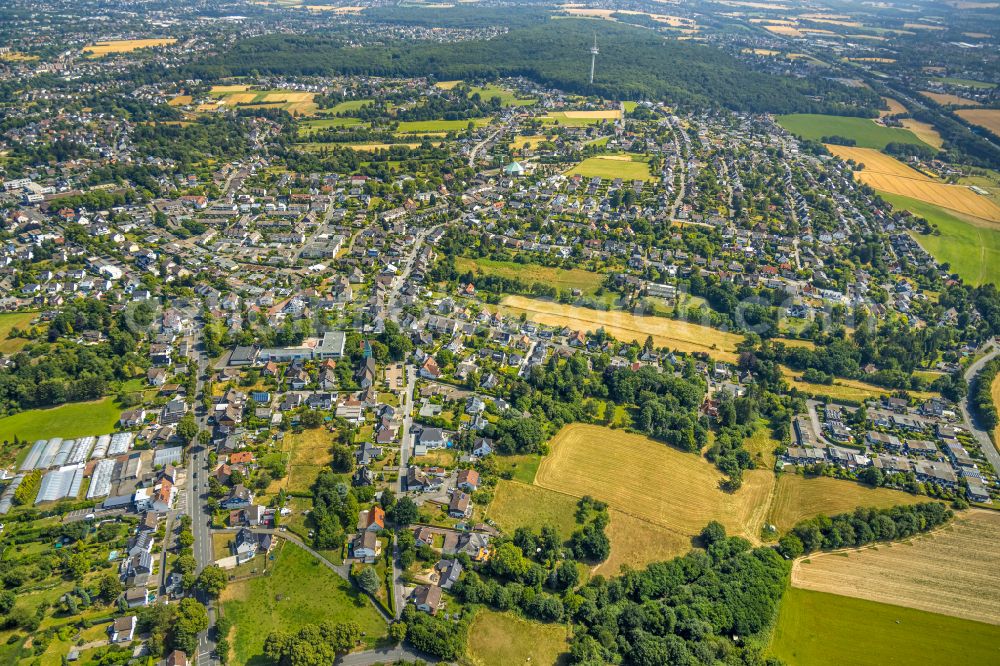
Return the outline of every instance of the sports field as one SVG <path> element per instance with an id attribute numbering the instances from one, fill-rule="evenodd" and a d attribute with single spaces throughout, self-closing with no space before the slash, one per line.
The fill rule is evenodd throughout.
<path id="1" fill-rule="evenodd" d="M 987 197 L 977 194 L 965 186 L 947 184 L 929 177 L 894 158 L 872 149 L 827 145 L 831 153 L 844 160 L 851 159 L 856 163 L 865 165 L 863 169 L 855 172 L 855 178 L 878 190 L 908 197 L 981 219 L 986 222 L 1000 222 L 1000 207 Z"/>
<path id="2" fill-rule="evenodd" d="M 601 274 L 579 269 L 564 269 L 548 267 L 535 264 L 524 264 L 506 261 L 496 261 L 484 258 L 473 259 L 464 257 L 457 257 L 455 261 L 458 273 L 472 272 L 512 279 L 517 278 L 529 284 L 539 282 L 564 290 L 578 289 L 587 294 L 592 294 L 604 282 Z"/>
<path id="3" fill-rule="evenodd" d="M 1000 627 L 907 608 L 819 592 L 789 588 L 783 597 L 768 653 L 791 666 L 811 666 L 941 664 L 994 664 L 1000 662 Z"/>
<path id="4" fill-rule="evenodd" d="M 568 651 L 568 628 L 559 624 L 545 624 L 524 619 L 512 613 L 500 613 L 488 610 L 480 610 L 475 617 L 468 631 L 468 655 L 475 666 L 510 666 L 514 664 L 536 664 L 540 666 L 549 666 L 561 662 L 559 657 Z"/>
<path id="5" fill-rule="evenodd" d="M 978 106 L 978 103 L 973 100 L 961 97 L 957 95 L 945 93 L 939 93 L 927 91 L 919 91 L 922 95 L 941 105 L 970 106 Z"/>
<path id="6" fill-rule="evenodd" d="M 957 274 L 965 281 L 976 286 L 989 282 L 1000 284 L 1000 228 L 988 225 L 972 218 L 964 219 L 941 208 L 912 198 L 885 193 L 879 194 L 895 208 L 908 211 L 925 219 L 939 230 L 940 235 L 912 234 L 918 243 L 939 262 L 949 264 L 951 271 Z"/>
<path id="7" fill-rule="evenodd" d="M 12 338 L 8 336 L 14 328 L 21 330 L 30 330 L 34 319 L 38 316 L 38 312 L 15 312 L 0 314 L 0 353 L 11 354 L 20 350 L 30 341 L 24 338 Z M 40 324 L 36 327 L 43 330 L 47 324 Z"/>
<path id="8" fill-rule="evenodd" d="M 778 477 L 772 501 L 767 513 L 766 522 L 775 525 L 780 533 L 784 533 L 800 521 L 821 514 L 830 516 L 851 511 L 859 506 L 870 507 L 884 507 L 928 501 L 928 497 L 914 495 L 900 491 L 882 488 L 874 489 L 853 481 L 823 477 L 810 478 L 787 471 Z"/>
<path id="9" fill-rule="evenodd" d="M 529 319 L 538 323 L 551 326 L 566 326 L 573 329 L 592 332 L 602 327 L 619 341 L 630 342 L 636 339 L 641 345 L 650 334 L 656 345 L 684 352 L 704 352 L 719 360 L 736 361 L 736 346 L 743 338 L 739 335 L 687 322 L 660 317 L 636 315 L 620 311 L 604 311 L 568 305 L 520 296 L 512 295 L 504 298 L 501 304 L 504 309 L 515 314 L 526 313 Z"/>
<path id="10" fill-rule="evenodd" d="M 550 442 L 550 451 L 539 467 L 535 481 L 541 487 L 579 497 L 590 495 L 607 503 L 613 509 L 687 537 L 695 535 L 711 520 L 718 520 L 734 533 L 755 541 L 759 537 L 775 476 L 770 470 L 752 470 L 745 473 L 743 487 L 734 493 L 723 492 L 719 486 L 723 476 L 713 465 L 696 454 L 682 452 L 643 436 L 599 426 L 577 423 L 563 427 Z"/>
<path id="11" fill-rule="evenodd" d="M 114 53 L 124 53 L 133 51 L 144 48 L 148 48 L 173 44 L 178 41 L 174 38 L 154 38 L 150 39 L 122 40 L 99 41 L 88 45 L 83 48 L 83 53 L 91 57 L 99 57 Z"/>
<path id="12" fill-rule="evenodd" d="M 294 544 L 284 543 L 279 549 L 268 575 L 228 584 L 220 599 L 226 616 L 232 620 L 233 628 L 230 639 L 234 659 L 230 663 L 246 664 L 261 663 L 263 643 L 269 633 L 277 629 L 292 633 L 307 625 L 351 620 L 358 623 L 366 634 L 364 640 L 371 645 L 387 632 L 384 622 L 367 598 L 314 557 Z"/>
<path id="13" fill-rule="evenodd" d="M 855 140 L 858 147 L 882 150 L 889 143 L 905 143 L 919 145 L 927 145 L 909 130 L 882 126 L 867 118 L 846 117 L 814 114 L 791 114 L 777 117 L 777 122 L 788 131 L 804 139 L 819 141 L 824 137 L 837 136 Z"/>
<path id="14" fill-rule="evenodd" d="M 820 553 L 796 562 L 792 571 L 792 585 L 798 588 L 838 594 L 1000 625 L 1000 512 L 974 509 L 957 516 L 954 523 L 931 534 L 914 538 L 903 543 L 894 543 L 842 553 Z M 877 579 L 878 585 L 870 584 Z"/>
<path id="15" fill-rule="evenodd" d="M 650 181 L 655 179 L 650 173 L 647 161 L 638 155 L 607 155 L 587 158 L 565 173 L 569 176 L 578 174 L 586 178 L 598 177 L 607 180 L 620 178 L 627 182 L 634 180 Z"/>
<path id="16" fill-rule="evenodd" d="M 8 417 L 0 418 L 0 441 L 11 441 L 16 434 L 20 439 L 31 442 L 52 437 L 73 438 L 91 435 L 98 435 L 111 433 L 122 412 L 111 396 L 100 400 L 89 402 L 70 403 L 49 409 L 28 410 Z M 27 446 L 19 456 L 19 461 L 27 452 Z"/>
<path id="17" fill-rule="evenodd" d="M 988 130 L 994 134 L 1000 136 L 1000 109 L 964 109 L 956 111 L 956 114 L 960 116 L 965 120 L 971 123 L 982 127 Z"/>

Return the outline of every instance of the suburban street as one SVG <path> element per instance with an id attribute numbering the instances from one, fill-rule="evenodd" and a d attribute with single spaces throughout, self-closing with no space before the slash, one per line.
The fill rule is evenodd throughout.
<path id="1" fill-rule="evenodd" d="M 971 390 L 970 395 L 964 400 L 959 403 L 964 423 L 975 438 L 985 456 L 995 470 L 1000 470 L 1000 455 L 988 432 L 980 427 L 973 418 L 969 410 L 969 402 L 971 398 Z M 985 353 L 968 367 L 964 374 L 967 383 L 971 386 L 975 377 L 979 374 L 985 365 L 1000 354 L 1000 348 L 997 347 L 995 339 L 991 339 L 980 349 Z"/>
<path id="2" fill-rule="evenodd" d="M 400 433 L 400 450 L 398 463 L 397 496 L 401 495 L 405 490 L 405 477 L 408 464 L 412 422 L 412 413 L 414 402 L 414 393 L 416 381 L 416 367 L 407 364 L 404 368 L 406 380 L 406 388 L 401 398 L 400 405 L 403 417 Z M 393 572 L 396 618 L 400 616 L 404 603 L 402 572 L 398 565 L 398 550 L 394 541 L 393 552 Z"/>
<path id="3" fill-rule="evenodd" d="M 213 547 L 210 527 L 211 517 L 206 508 L 207 492 L 206 480 L 210 471 L 208 463 L 208 450 L 199 443 L 194 441 L 191 448 L 187 477 L 187 505 L 192 521 L 192 530 L 194 538 L 193 550 L 198 572 L 214 562 Z M 209 358 L 199 342 L 191 349 L 197 364 L 197 395 L 199 399 L 194 406 L 196 418 L 200 430 L 212 431 L 208 421 L 209 413 L 202 409 L 200 400 L 205 388 L 204 378 L 209 367 Z M 197 662 L 200 666 L 213 665 L 218 663 L 214 656 L 215 642 L 213 635 L 215 620 L 215 608 L 209 599 L 201 599 L 208 609 L 209 621 L 209 629 L 198 636 L 199 652 Z M 200 326 L 195 335 L 200 337 Z"/>

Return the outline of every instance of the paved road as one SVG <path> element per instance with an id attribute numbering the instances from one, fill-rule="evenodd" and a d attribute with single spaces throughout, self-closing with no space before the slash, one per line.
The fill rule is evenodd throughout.
<path id="1" fill-rule="evenodd" d="M 965 425 L 976 439 L 983 453 L 994 469 L 1000 471 L 1000 454 L 991 439 L 988 432 L 979 426 L 972 417 L 969 410 L 969 403 L 972 395 L 971 390 L 968 398 L 959 405 Z M 986 353 L 968 367 L 963 375 L 971 388 L 975 378 L 987 363 L 997 357 L 1000 351 L 996 344 L 995 340 L 991 340 L 979 350 Z"/>
<path id="2" fill-rule="evenodd" d="M 414 405 L 414 395 L 417 371 L 413 365 L 405 365 L 404 370 L 406 381 L 406 388 L 401 401 L 401 409 L 403 413 L 403 420 L 400 435 L 400 454 L 398 463 L 397 495 L 401 495 L 405 488 L 405 480 L 411 444 L 412 413 Z M 403 575 L 398 563 L 398 549 L 394 540 L 393 547 L 393 590 L 396 616 L 398 620 L 405 604 Z"/>
<path id="3" fill-rule="evenodd" d="M 401 646 L 392 648 L 384 648 L 353 653 L 339 657 L 334 664 L 342 666 L 372 666 L 376 664 L 390 664 L 398 661 L 438 663 L 437 658 Z"/>
<path id="4" fill-rule="evenodd" d="M 196 441 L 192 443 L 187 478 L 187 510 L 192 519 L 192 532 L 194 537 L 193 552 L 199 572 L 204 568 L 214 562 L 212 538 L 210 529 L 211 517 L 206 507 L 207 495 L 207 480 L 209 472 L 208 451 Z M 209 629 L 198 636 L 198 650 L 197 663 L 201 666 L 214 666 L 219 663 L 213 656 L 216 645 L 214 630 L 216 615 L 215 610 L 210 599 L 199 599 L 207 606 L 209 618 Z M 200 429 L 212 431 L 208 422 L 208 413 L 201 408 L 201 399 L 205 386 L 203 378 L 208 370 L 209 360 L 199 341 L 192 349 L 192 355 L 195 359 L 198 367 L 198 375 L 195 410 L 196 419 Z M 196 336 L 200 337 L 200 327 Z"/>

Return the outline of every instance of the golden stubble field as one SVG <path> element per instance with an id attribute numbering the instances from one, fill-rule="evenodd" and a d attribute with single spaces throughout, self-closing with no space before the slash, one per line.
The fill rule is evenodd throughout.
<path id="1" fill-rule="evenodd" d="M 927 497 L 884 488 L 873 489 L 857 483 L 828 477 L 809 478 L 789 472 L 779 475 L 767 517 L 767 522 L 775 525 L 780 533 L 784 533 L 800 521 L 822 514 L 829 516 L 852 511 L 859 506 L 884 508 L 897 505 L 918 503 L 928 501 Z"/>
<path id="2" fill-rule="evenodd" d="M 945 93 L 939 93 L 928 91 L 920 91 L 920 94 L 939 104 L 944 105 L 967 106 L 978 106 L 978 103 L 973 100 L 961 97 L 957 95 Z"/>
<path id="3" fill-rule="evenodd" d="M 627 342 L 635 340 L 641 343 L 650 335 L 657 346 L 665 346 L 682 352 L 705 352 L 717 359 L 731 362 L 736 360 L 736 346 L 742 340 L 742 336 L 687 322 L 660 317 L 644 316 L 618 311 L 605 311 L 567 305 L 520 296 L 512 295 L 504 298 L 501 304 L 504 309 L 517 314 L 526 313 L 529 319 L 537 323 L 550 326 L 565 326 L 573 329 L 593 332 L 602 327 L 616 339 Z"/>
<path id="4" fill-rule="evenodd" d="M 962 109 L 955 112 L 965 120 L 973 124 L 978 125 L 988 130 L 994 134 L 1000 136 L 1000 109 Z"/>
<path id="5" fill-rule="evenodd" d="M 643 436 L 589 424 L 572 424 L 563 428 L 551 441 L 549 455 L 542 461 L 535 478 L 535 485 L 577 497 L 590 495 L 607 503 L 612 508 L 637 520 L 667 529 L 683 537 L 695 536 L 709 521 L 718 520 L 733 534 L 738 534 L 757 542 L 775 481 L 771 470 L 752 470 L 745 473 L 743 487 L 733 493 L 724 492 L 719 486 L 724 477 L 712 464 L 695 454 L 682 452 Z"/>
<path id="6" fill-rule="evenodd" d="M 1000 625 L 1000 512 L 973 509 L 957 516 L 953 524 L 933 533 L 907 541 L 842 553 L 815 554 L 794 564 L 792 572 L 793 587 L 849 596 Z"/>
<path id="7" fill-rule="evenodd" d="M 857 179 L 878 190 L 909 197 L 977 218 L 988 223 L 1000 223 L 1000 208 L 987 197 L 979 195 L 962 185 L 949 185 L 926 176 L 896 159 L 873 149 L 832 145 L 826 145 L 831 153 L 844 160 L 850 159 L 864 166 L 864 170 L 854 172 Z"/>
<path id="8" fill-rule="evenodd" d="M 144 48 L 149 48 L 174 44 L 178 40 L 175 38 L 153 38 L 151 39 L 117 40 L 102 41 L 87 45 L 83 48 L 83 52 L 91 57 L 99 57 L 115 53 L 125 53 Z"/>

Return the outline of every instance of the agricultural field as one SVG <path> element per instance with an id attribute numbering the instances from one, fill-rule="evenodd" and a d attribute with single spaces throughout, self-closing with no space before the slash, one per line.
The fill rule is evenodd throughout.
<path id="1" fill-rule="evenodd" d="M 573 127 L 579 127 L 612 121 L 621 118 L 621 110 L 611 110 L 609 111 L 583 111 L 551 112 L 539 118 L 543 123 L 550 123 Z"/>
<path id="2" fill-rule="evenodd" d="M 939 93 L 927 91 L 920 91 L 920 94 L 941 105 L 947 105 L 972 107 L 979 106 L 977 102 L 957 95 L 945 93 Z"/>
<path id="3" fill-rule="evenodd" d="M 855 379 L 835 378 L 833 384 L 828 385 L 808 382 L 801 379 L 801 373 L 796 372 L 782 365 L 782 374 L 791 387 L 815 396 L 825 396 L 835 400 L 863 401 L 868 399 L 879 398 L 890 394 L 891 390 Z M 911 391 L 912 395 L 928 398 L 935 394 L 929 392 Z"/>
<path id="4" fill-rule="evenodd" d="M 883 101 L 888 105 L 888 110 L 881 110 L 879 113 L 881 118 L 888 115 L 894 115 L 907 113 L 907 110 L 905 106 L 897 100 L 887 97 L 882 97 Z"/>
<path id="5" fill-rule="evenodd" d="M 830 516 L 851 511 L 859 506 L 883 508 L 903 504 L 912 504 L 928 501 L 927 497 L 884 488 L 873 489 L 853 481 L 823 477 L 808 478 L 802 475 L 789 472 L 778 476 L 772 501 L 768 510 L 766 522 L 775 525 L 780 533 L 784 533 L 800 521 L 821 514 Z"/>
<path id="6" fill-rule="evenodd" d="M 575 329 L 593 332 L 602 327 L 615 338 L 627 342 L 634 340 L 644 342 L 647 336 L 651 335 L 656 345 L 686 352 L 704 352 L 719 360 L 736 361 L 736 346 L 742 340 L 742 336 L 687 322 L 661 317 L 642 316 L 620 311 L 605 311 L 566 305 L 544 300 L 512 295 L 504 298 L 501 304 L 506 311 L 517 314 L 526 313 L 529 319 L 537 323 L 550 326 L 565 326 Z"/>
<path id="7" fill-rule="evenodd" d="M 213 86 L 209 93 L 213 97 L 217 98 L 217 102 L 213 104 L 200 105 L 198 111 L 209 111 L 224 107 L 261 108 L 274 108 L 286 110 L 293 115 L 302 116 L 308 116 L 316 114 L 318 107 L 314 101 L 315 93 L 289 90 L 262 90 L 250 89 L 246 86 L 240 85 L 229 85 L 225 86 Z"/>
<path id="8" fill-rule="evenodd" d="M 965 87 L 977 89 L 991 89 L 996 87 L 996 84 L 992 83 L 968 79 L 949 77 L 939 77 L 933 79 L 934 81 L 945 84 Z"/>
<path id="9" fill-rule="evenodd" d="M 990 222 L 1000 223 L 1000 207 L 987 197 L 977 194 L 965 186 L 945 184 L 926 175 L 889 156 L 872 149 L 827 145 L 828 149 L 839 158 L 864 165 L 863 169 L 855 172 L 855 178 L 882 192 L 909 197 Z"/>
<path id="10" fill-rule="evenodd" d="M 623 564 L 636 570 L 654 562 L 666 561 L 685 554 L 692 549 L 692 540 L 690 535 L 682 534 L 615 509 L 610 509 L 609 513 L 610 521 L 606 531 L 611 544 L 611 550 L 609 558 L 593 569 L 592 574 L 609 577 L 619 575 Z"/>
<path id="11" fill-rule="evenodd" d="M 489 124 L 492 120 L 489 118 L 471 118 L 473 119 L 450 120 L 408 121 L 399 122 L 396 132 L 399 134 L 408 134 L 430 132 L 460 132 L 465 130 L 470 126 L 477 127 Z"/>
<path id="12" fill-rule="evenodd" d="M 234 622 L 230 640 L 235 664 L 259 663 L 264 640 L 271 631 L 280 630 L 293 633 L 305 625 L 352 620 L 360 625 L 368 643 L 373 644 L 387 632 L 384 622 L 367 597 L 358 591 L 306 551 L 291 543 L 277 545 L 277 554 L 269 574 L 229 584 L 220 599 L 224 614 Z"/>
<path id="13" fill-rule="evenodd" d="M 903 127 L 910 131 L 925 143 L 936 149 L 941 149 L 944 143 L 943 139 L 934 127 L 930 124 L 910 118 L 906 118 L 901 120 Z"/>
<path id="14" fill-rule="evenodd" d="M 568 629 L 563 625 L 542 623 L 523 619 L 511 613 L 500 613 L 488 610 L 480 610 L 475 617 L 468 632 L 468 656 L 474 666 L 506 666 L 529 663 L 544 666 L 560 663 L 560 657 L 568 651 Z"/>
<path id="15" fill-rule="evenodd" d="M 22 440 L 32 441 L 54 437 L 70 438 L 111 433 L 121 414 L 121 410 L 110 396 L 96 401 L 72 403 L 46 409 L 28 410 L 0 419 L 0 441 L 11 441 L 16 434 Z M 25 456 L 29 447 L 20 453 Z"/>
<path id="16" fill-rule="evenodd" d="M 855 140 L 858 147 L 882 150 L 888 143 L 903 143 L 927 146 L 910 130 L 882 126 L 867 118 L 844 117 L 814 114 L 792 114 L 777 117 L 778 123 L 789 132 L 804 139 L 819 141 L 824 137 L 837 136 Z"/>
<path id="17" fill-rule="evenodd" d="M 307 138 L 319 131 L 334 128 L 340 128 L 356 126 L 362 123 L 361 119 L 350 117 L 329 117 L 312 119 L 302 122 L 298 127 L 298 136 L 301 138 Z"/>
<path id="18" fill-rule="evenodd" d="M 484 258 L 472 259 L 464 257 L 456 257 L 455 263 L 459 273 L 470 271 L 476 274 L 492 275 L 508 279 L 516 278 L 530 284 L 538 282 L 553 286 L 561 290 L 578 289 L 588 295 L 592 295 L 604 280 L 601 274 L 579 269 L 568 269 L 554 268 L 538 265 L 504 261 L 496 261 Z"/>
<path id="19" fill-rule="evenodd" d="M 527 527 L 537 531 L 544 525 L 553 526 L 562 538 L 568 538 L 579 526 L 574 517 L 578 498 L 571 495 L 516 481 L 500 480 L 497 485 L 487 515 L 507 532 L 511 533 L 519 527 Z"/>
<path id="20" fill-rule="evenodd" d="M 789 588 L 784 595 L 768 653 L 791 666 L 839 666 L 846 664 L 941 664 L 955 663 L 955 655 L 960 655 L 963 663 L 996 663 L 1000 657 L 1000 627 L 912 609 L 832 594 Z"/>
<path id="21" fill-rule="evenodd" d="M 357 99 L 353 100 L 347 100 L 339 103 L 332 107 L 320 110 L 320 114 L 327 115 L 325 114 L 333 115 L 355 111 L 360 109 L 367 104 L 371 103 L 372 99 Z"/>
<path id="22" fill-rule="evenodd" d="M 89 57 L 101 57 L 110 54 L 131 52 L 139 49 L 156 47 L 170 45 L 176 43 L 178 39 L 172 38 L 153 38 L 151 39 L 121 40 L 100 41 L 86 46 L 81 50 Z"/>
<path id="23" fill-rule="evenodd" d="M 32 328 L 31 322 L 38 317 L 38 312 L 14 312 L 10 313 L 0 314 L 0 353 L 9 355 L 19 351 L 30 341 L 24 338 L 14 338 L 8 337 L 14 328 L 24 330 Z M 40 324 L 36 328 L 43 329 L 46 324 Z"/>
<path id="24" fill-rule="evenodd" d="M 698 455 L 679 451 L 644 436 L 587 424 L 571 424 L 561 429 L 550 443 L 550 454 L 544 458 L 536 476 L 535 484 L 544 488 L 578 497 L 589 495 L 608 503 L 611 508 L 689 538 L 695 535 L 711 520 L 718 520 L 732 533 L 756 540 L 760 532 L 774 484 L 774 474 L 769 470 L 752 470 L 745 473 L 743 487 L 734 493 L 725 493 L 719 486 L 723 476 L 714 466 Z M 644 470 L 640 478 L 636 478 L 636 470 Z"/>
<path id="25" fill-rule="evenodd" d="M 650 174 L 647 160 L 637 155 L 607 155 L 587 158 L 568 171 L 566 175 L 580 175 L 586 178 L 597 177 L 608 180 L 620 178 L 627 182 L 634 180 L 652 181 L 656 178 Z"/>
<path id="26" fill-rule="evenodd" d="M 520 150 L 526 148 L 537 148 L 540 143 L 550 140 L 545 135 L 519 135 L 509 144 L 508 144 L 511 150 Z"/>
<path id="27" fill-rule="evenodd" d="M 190 95 L 178 95 L 169 100 L 168 105 L 173 107 L 184 106 L 192 103 L 194 98 Z"/>
<path id="28" fill-rule="evenodd" d="M 503 107 L 520 106 L 529 106 L 534 104 L 538 101 L 533 98 L 520 98 L 511 90 L 492 84 L 486 84 L 488 85 L 472 87 L 469 96 L 478 93 L 483 100 L 488 100 L 495 97 L 500 99 L 500 103 Z"/>
<path id="29" fill-rule="evenodd" d="M 791 576 L 791 584 L 798 588 L 843 595 L 977 621 L 1000 625 L 1000 558 L 1000 512 L 973 509 L 957 515 L 953 523 L 928 535 L 922 535 L 905 542 L 888 544 L 842 553 L 819 553 L 795 562 Z M 877 579 L 879 585 L 870 585 Z M 939 571 L 940 575 L 927 575 Z"/>
<path id="30" fill-rule="evenodd" d="M 960 116 L 966 121 L 984 128 L 996 135 L 1000 136 L 1000 109 L 964 109 L 956 111 L 956 114 Z"/>
<path id="31" fill-rule="evenodd" d="M 555 528 L 560 537 L 567 539 L 580 526 L 574 519 L 578 497 L 522 482 L 501 480 L 494 491 L 494 497 L 487 512 L 488 517 L 510 534 L 519 527 L 526 527 L 536 531 L 547 525 Z M 609 576 L 618 574 L 623 563 L 635 568 L 657 561 L 662 561 L 687 552 L 691 547 L 691 535 L 683 534 L 639 518 L 614 508 L 609 508 L 610 523 L 606 531 L 611 543 L 610 557 L 593 569 L 593 573 Z"/>
<path id="32" fill-rule="evenodd" d="M 967 283 L 978 285 L 990 282 L 1000 285 L 1000 228 L 989 226 L 977 220 L 963 218 L 930 204 L 908 197 L 881 193 L 882 197 L 895 208 L 908 211 L 925 219 L 938 229 L 939 235 L 912 234 L 918 243 L 939 262 L 949 264 L 951 271 L 958 274 Z"/>

